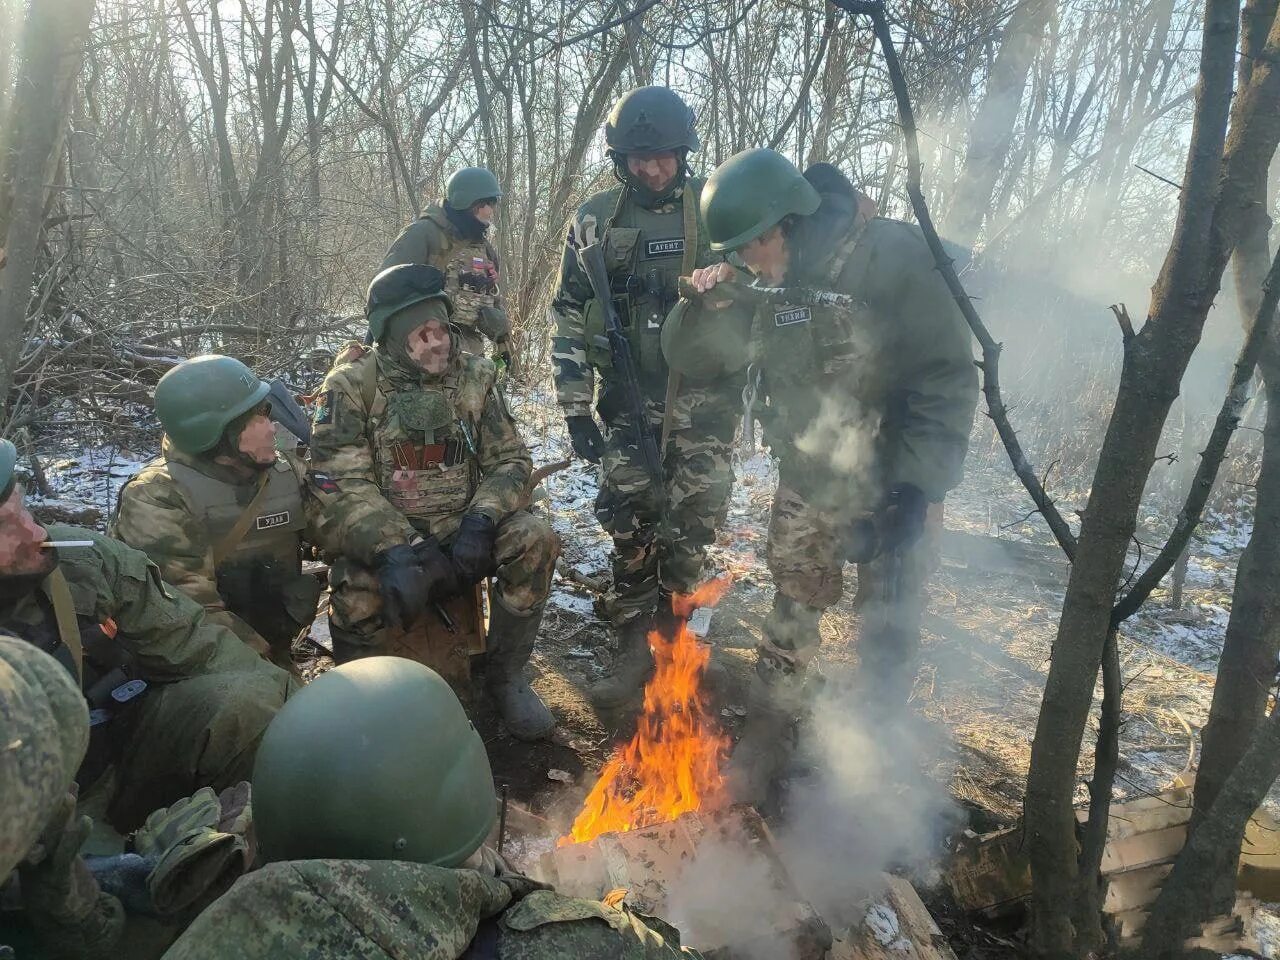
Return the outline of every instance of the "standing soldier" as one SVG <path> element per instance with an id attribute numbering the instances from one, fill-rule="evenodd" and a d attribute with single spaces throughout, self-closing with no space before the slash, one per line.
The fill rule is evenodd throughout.
<path id="1" fill-rule="evenodd" d="M 337 485 L 339 501 L 331 508 L 337 524 L 348 513 L 393 508 L 398 520 L 377 542 L 341 543 L 331 574 L 332 598 L 331 630 L 338 663 L 379 652 L 387 629 L 406 628 L 431 610 L 433 602 L 455 594 L 492 575 L 496 578 L 488 635 L 487 684 L 509 729 L 519 739 L 540 739 L 550 733 L 555 719 L 523 677 L 543 613 L 560 544 L 548 524 L 520 507 L 533 469 L 530 457 L 496 383 L 496 367 L 488 360 L 461 352 L 443 274 L 434 267 L 412 264 L 385 269 L 370 284 L 367 305 L 372 348 L 351 345 L 336 360 L 322 387 L 316 410 L 311 449 L 313 464 Z"/>
<path id="2" fill-rule="evenodd" d="M 638 697 L 654 665 L 647 638 L 655 613 L 670 617 L 670 594 L 690 592 L 697 584 L 706 552 L 726 507 L 732 479 L 730 452 L 735 426 L 733 391 L 714 383 L 680 386 L 678 378 L 671 380 L 659 344 L 667 312 L 678 302 L 677 278 L 712 260 L 696 209 L 703 181 L 690 173 L 687 154 L 699 149 L 694 113 L 677 94 L 664 87 L 643 87 L 625 94 L 614 106 L 605 125 L 606 144 L 619 183 L 584 202 L 571 226 L 552 310 L 557 321 L 553 349 L 557 394 L 577 456 L 602 464 L 603 480 L 596 502 L 596 516 L 614 541 L 613 586 L 606 605 L 620 646 L 611 675 L 591 688 L 592 699 L 601 707 L 616 707 Z M 657 489 L 630 426 L 624 391 L 602 342 L 605 315 L 578 260 L 579 247 L 602 243 L 611 289 L 641 383 L 649 430 L 666 441 L 661 452 L 665 489 Z M 603 435 L 592 414 L 593 401 L 604 425 Z M 596 376 L 601 381 L 598 402 L 595 393 Z"/>
<path id="3" fill-rule="evenodd" d="M 14 476 L 16 450 L 8 440 L 0 440 L 0 629 L 53 654 L 76 678 L 93 713 L 89 752 L 76 780 L 85 791 L 111 764 L 115 770 L 105 819 L 121 832 L 134 831 L 151 812 L 208 785 L 219 791 L 249 778 L 259 738 L 294 686 L 289 674 L 260 658 L 224 626 L 209 621 L 198 603 L 163 584 L 157 567 L 141 552 L 87 529 L 58 525 L 44 529 L 29 515 Z M 73 542 L 63 550 L 44 547 L 45 541 Z"/>
<path id="4" fill-rule="evenodd" d="M 454 323 L 458 328 L 463 351 L 479 356 L 485 356 L 484 336 L 493 341 L 495 352 L 511 365 L 510 325 L 499 290 L 499 257 L 488 235 L 502 192 L 494 173 L 483 167 L 466 167 L 455 172 L 447 181 L 444 199 L 429 206 L 420 218 L 407 226 L 388 249 L 380 270 L 401 264 L 424 264 L 434 266 L 445 275 L 445 291 L 454 300 Z"/>
<path id="5" fill-rule="evenodd" d="M 843 563 L 858 562 L 868 581 L 859 646 L 865 698 L 873 712 L 892 713 L 905 707 L 915 675 L 926 562 L 919 545 L 927 510 L 960 481 L 978 391 L 969 333 L 917 227 L 896 221 L 860 216 L 855 188 L 833 166 L 817 163 L 802 176 L 790 161 L 770 149 L 754 149 L 735 155 L 713 172 L 702 195 L 702 210 L 713 250 L 737 253 L 763 286 L 791 288 L 758 305 L 749 332 L 749 384 L 768 405 L 759 411 L 767 441 L 781 465 L 769 528 L 768 561 L 776 586 L 773 608 L 765 622 L 750 694 L 751 715 L 731 761 L 732 784 L 740 800 L 761 803 L 787 754 L 786 731 L 802 705 L 806 670 L 818 648 L 821 613 L 841 597 Z M 693 286 L 710 297 L 733 296 L 735 270 L 723 264 L 695 272 Z M 715 347 L 704 337 L 672 329 L 668 337 L 669 357 L 684 357 L 695 349 Z M 814 290 L 847 296 L 813 296 Z"/>

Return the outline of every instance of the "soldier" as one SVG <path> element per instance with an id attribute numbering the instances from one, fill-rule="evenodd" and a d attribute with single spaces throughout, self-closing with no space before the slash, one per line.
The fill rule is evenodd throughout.
<path id="1" fill-rule="evenodd" d="M 492 957 L 533 960 L 697 957 L 680 946 L 678 932 L 661 921 L 639 916 L 622 905 L 569 897 L 511 871 L 498 854 L 482 845 L 495 826 L 497 807 L 485 746 L 447 683 L 427 667 L 401 658 L 375 657 L 342 666 L 317 678 L 289 704 L 269 730 L 255 771 L 254 804 L 255 826 L 265 867 L 243 878 L 207 910 L 165 954 L 165 960 L 445 960 Z"/>
<path id="2" fill-rule="evenodd" d="M 494 348 L 507 365 L 511 365 L 510 326 L 499 289 L 499 256 L 488 236 L 502 191 L 495 175 L 485 168 L 470 167 L 457 170 L 449 179 L 441 202 L 430 205 L 420 218 L 407 226 L 390 246 L 380 269 L 411 263 L 431 265 L 445 273 L 445 289 L 454 302 L 455 319 L 464 352 L 485 356 L 484 337 L 494 341 Z"/>
<path id="3" fill-rule="evenodd" d="M 788 750 L 785 734 L 802 701 L 806 672 L 820 641 L 818 627 L 822 612 L 841 597 L 843 563 L 860 562 L 870 588 L 859 643 L 866 698 L 874 711 L 902 710 L 914 681 L 926 563 L 918 546 L 927 510 L 959 482 L 978 392 L 969 332 L 916 226 L 859 215 L 857 192 L 833 166 L 818 163 L 802 176 L 790 162 L 773 150 L 755 149 L 731 157 L 710 176 L 702 196 L 702 211 L 713 250 L 737 254 L 762 285 L 794 287 L 793 296 L 759 304 L 746 337 L 751 362 L 747 381 L 769 405 L 760 412 L 766 440 L 781 465 L 769 528 L 768 561 L 776 586 L 773 608 L 765 623 L 750 693 L 751 715 L 731 762 L 732 783 L 740 799 L 760 804 Z M 723 264 L 694 272 L 693 284 L 710 298 L 733 295 L 735 269 Z M 693 328 L 668 331 L 669 358 L 714 346 Z M 852 295 L 839 303 L 801 296 L 806 288 Z"/>
<path id="4" fill-rule="evenodd" d="M 368 289 L 368 312 L 372 349 L 351 345 L 339 356 L 322 387 L 315 415 L 311 450 L 314 467 L 328 475 L 340 491 L 334 517 L 390 503 L 399 522 L 378 542 L 358 551 L 344 544 L 333 565 L 331 629 L 337 662 L 377 653 L 387 629 L 406 628 L 430 610 L 432 602 L 455 594 L 492 575 L 496 579 L 488 634 L 487 685 L 510 731 L 521 740 L 548 736 L 555 720 L 523 677 L 541 620 L 560 543 L 547 523 L 520 508 L 532 471 L 531 459 L 496 383 L 496 368 L 490 361 L 461 352 L 442 273 L 433 267 L 413 264 L 393 267 L 378 274 Z"/>
<path id="5" fill-rule="evenodd" d="M 0 628 L 53 654 L 78 678 L 92 712 L 92 741 L 77 782 L 86 790 L 110 764 L 116 768 L 105 819 L 122 833 L 136 828 L 148 813 L 208 785 L 220 790 L 248 778 L 257 743 L 269 721 L 294 687 L 289 675 L 249 650 L 228 628 L 208 621 L 199 604 L 163 583 L 158 570 L 141 552 L 89 530 L 61 525 L 42 528 L 24 507 L 22 487 L 14 479 L 15 447 L 0 440 Z M 85 541 L 83 546 L 55 549 L 42 546 L 47 541 Z"/>
<path id="6" fill-rule="evenodd" d="M 597 705 L 611 709 L 638 698 L 654 666 L 647 638 L 656 611 L 662 619 L 671 617 L 670 594 L 690 592 L 698 583 L 706 551 L 725 512 L 732 481 L 730 458 L 736 414 L 734 391 L 714 382 L 681 387 L 678 378 L 670 379 L 658 342 L 665 316 L 677 301 L 677 278 L 712 261 L 696 207 L 703 181 L 691 174 L 686 158 L 700 147 L 691 110 L 676 93 L 662 87 L 644 87 L 625 94 L 613 107 L 605 127 L 605 139 L 619 185 L 592 196 L 580 209 L 570 229 L 553 308 L 556 324 L 553 351 L 557 394 L 577 456 L 602 466 L 603 477 L 596 503 L 597 518 L 613 540 L 613 584 L 606 606 L 620 646 L 612 673 L 589 691 Z M 604 332 L 603 313 L 576 255 L 579 247 L 601 240 L 614 296 L 626 330 L 648 408 L 649 427 L 661 440 L 665 489 L 656 489 L 627 422 L 629 412 L 607 350 L 598 343 Z M 604 425 L 603 435 L 592 415 L 597 375 L 601 389 L 596 408 Z M 666 529 L 659 530 L 665 499 Z"/>

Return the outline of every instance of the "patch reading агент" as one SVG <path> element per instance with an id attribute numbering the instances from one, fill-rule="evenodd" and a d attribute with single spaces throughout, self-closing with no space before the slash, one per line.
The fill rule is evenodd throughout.
<path id="1" fill-rule="evenodd" d="M 267 515 L 262 515 L 256 518 L 255 526 L 257 530 L 266 530 L 288 525 L 292 516 L 289 511 L 282 511 L 280 512 Z"/>
<path id="2" fill-rule="evenodd" d="M 778 327 L 799 323 L 807 322 L 811 320 L 811 311 L 809 307 L 796 307 L 779 310 L 775 312 L 775 325 Z"/>
<path id="3" fill-rule="evenodd" d="M 683 255 L 685 248 L 685 242 L 684 237 L 659 240 L 648 240 L 646 246 L 646 257 L 656 257 L 676 255 Z"/>

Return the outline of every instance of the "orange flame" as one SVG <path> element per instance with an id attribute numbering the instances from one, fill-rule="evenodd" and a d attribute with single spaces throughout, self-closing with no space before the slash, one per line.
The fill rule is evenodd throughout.
<path id="1" fill-rule="evenodd" d="M 642 711 L 632 741 L 614 752 L 587 797 L 569 835 L 561 838 L 558 845 L 589 841 L 604 833 L 628 831 L 667 821 L 720 800 L 724 782 L 719 770 L 731 744 L 715 722 L 700 684 L 710 653 L 687 628 L 687 618 L 695 608 L 715 605 L 729 588 L 731 579 L 723 577 L 701 585 L 693 594 L 675 596 L 673 606 L 680 621 L 675 638 L 651 631 L 648 638 L 655 657 L 655 673 L 646 686 Z"/>

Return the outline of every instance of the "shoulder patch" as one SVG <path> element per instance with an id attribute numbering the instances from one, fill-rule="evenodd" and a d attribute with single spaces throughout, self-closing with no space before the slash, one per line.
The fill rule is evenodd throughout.
<path id="1" fill-rule="evenodd" d="M 333 422 L 334 399 L 334 389 L 328 389 L 320 392 L 316 397 L 315 405 L 314 424 L 319 425 L 329 424 Z"/>
<path id="2" fill-rule="evenodd" d="M 338 483 L 326 474 L 315 472 L 308 473 L 309 480 L 313 487 L 322 492 L 328 494 L 335 494 L 339 492 Z"/>

